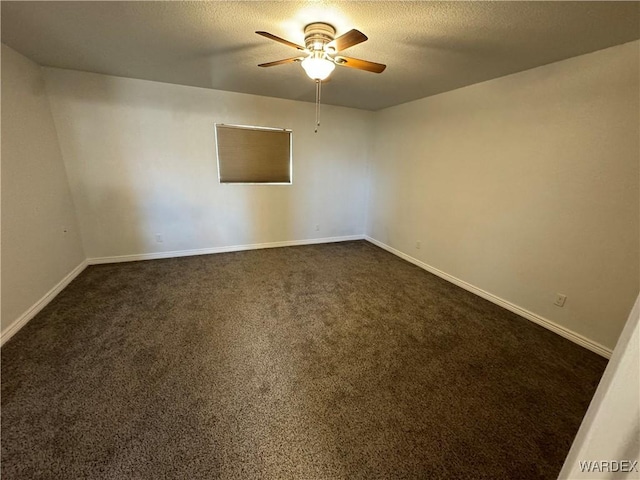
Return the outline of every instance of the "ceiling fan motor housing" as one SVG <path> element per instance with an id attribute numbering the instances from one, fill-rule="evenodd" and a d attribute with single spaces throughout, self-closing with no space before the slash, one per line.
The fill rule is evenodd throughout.
<path id="1" fill-rule="evenodd" d="M 305 36 L 305 47 L 311 51 L 323 51 L 326 44 L 334 40 L 335 34 L 336 33 L 335 29 L 332 25 L 325 23 L 318 22 L 316 23 L 312 23 L 306 26 L 304 30 Z"/>

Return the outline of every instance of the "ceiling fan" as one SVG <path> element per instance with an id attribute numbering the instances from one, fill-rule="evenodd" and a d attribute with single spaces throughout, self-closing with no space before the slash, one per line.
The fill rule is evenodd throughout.
<path id="1" fill-rule="evenodd" d="M 340 52 L 368 40 L 367 36 L 355 28 L 335 39 L 335 28 L 327 23 L 318 22 L 307 25 L 304 30 L 305 38 L 305 47 L 294 43 L 264 31 L 256 31 L 257 34 L 291 47 L 301 51 L 303 55 L 261 64 L 260 67 L 268 67 L 301 61 L 307 75 L 314 80 L 325 80 L 337 65 L 363 70 L 375 73 L 381 73 L 385 70 L 386 65 L 340 55 Z"/>
<path id="2" fill-rule="evenodd" d="M 264 31 L 256 31 L 257 34 L 296 49 L 300 52 L 298 56 L 266 63 L 259 64 L 258 67 L 270 67 L 289 63 L 300 62 L 307 75 L 316 82 L 316 134 L 319 124 L 319 113 L 321 86 L 321 82 L 327 79 L 337 65 L 380 74 L 385 70 L 386 65 L 345 56 L 340 54 L 344 50 L 368 40 L 366 35 L 355 29 L 335 38 L 336 29 L 331 25 L 320 21 L 307 25 L 304 30 L 305 38 L 305 47 Z"/>

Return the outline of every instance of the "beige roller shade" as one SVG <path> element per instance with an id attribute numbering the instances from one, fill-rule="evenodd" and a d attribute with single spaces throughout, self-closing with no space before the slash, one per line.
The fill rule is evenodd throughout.
<path id="1" fill-rule="evenodd" d="M 291 183 L 291 130 L 265 129 L 224 125 L 216 125 L 217 149 L 220 183 Z"/>

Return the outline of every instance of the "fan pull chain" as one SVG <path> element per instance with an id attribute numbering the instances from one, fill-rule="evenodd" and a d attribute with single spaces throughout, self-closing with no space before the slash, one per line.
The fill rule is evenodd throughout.
<path id="1" fill-rule="evenodd" d="M 319 118 L 320 112 L 321 90 L 321 80 L 317 79 L 316 80 L 316 124 L 315 131 L 313 132 L 317 133 L 318 131 L 318 127 L 320 126 L 320 122 Z"/>

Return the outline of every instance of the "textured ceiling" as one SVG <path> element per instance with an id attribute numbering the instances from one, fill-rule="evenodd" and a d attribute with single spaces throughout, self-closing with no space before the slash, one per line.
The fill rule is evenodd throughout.
<path id="1" fill-rule="evenodd" d="M 366 2 L 93 2 L 21 2 L 1 1 L 2 42 L 43 65 L 172 83 L 309 101 L 314 99 L 314 86 L 297 63 L 263 69 L 256 66 L 260 63 L 295 56 L 297 51 L 254 34 L 255 30 L 264 30 L 298 43 L 303 43 L 303 28 L 307 23 L 322 21 L 334 24 L 339 35 L 355 27 L 368 35 L 369 40 L 346 51 L 349 56 L 387 64 L 387 70 L 380 75 L 338 67 L 323 90 L 323 103 L 375 110 L 630 41 L 640 37 L 640 11 L 638 2 L 410 2 L 388 1 Z"/>

